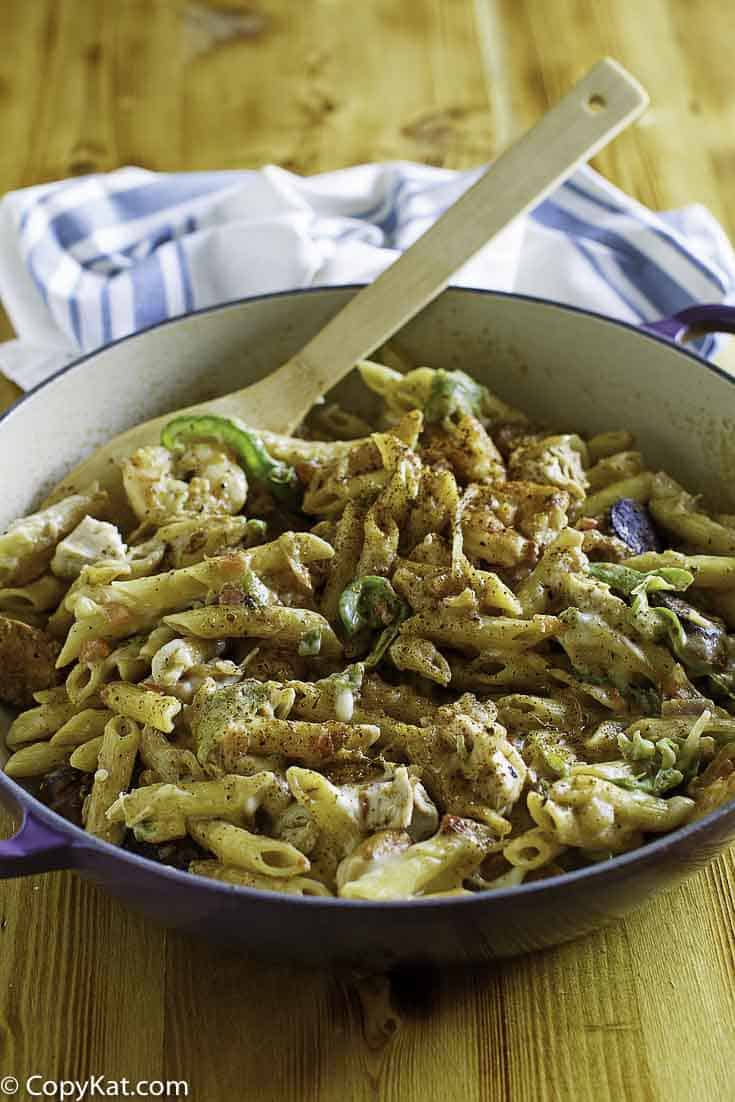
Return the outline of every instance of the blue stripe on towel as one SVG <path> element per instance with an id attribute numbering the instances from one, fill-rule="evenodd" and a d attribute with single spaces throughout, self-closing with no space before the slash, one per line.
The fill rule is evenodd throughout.
<path id="1" fill-rule="evenodd" d="M 154 254 L 147 257 L 139 264 L 130 269 L 133 293 L 133 311 L 135 330 L 149 327 L 168 315 L 164 280 L 158 257 Z"/>
<path id="2" fill-rule="evenodd" d="M 623 237 L 608 228 L 597 226 L 547 200 L 532 213 L 531 217 L 547 227 L 561 231 L 577 240 L 589 240 L 609 248 L 621 275 L 635 286 L 648 298 L 657 303 L 664 314 L 675 312 L 691 302 L 691 298 L 681 286 L 648 256 L 637 249 Z"/>
<path id="3" fill-rule="evenodd" d="M 690 250 L 686 249 L 677 239 L 674 235 L 647 221 L 647 225 L 653 234 L 682 256 L 691 266 L 717 285 L 718 289 L 724 293 L 727 289 L 723 280 L 714 268 L 706 265 Z M 588 201 L 596 204 L 601 208 L 611 213 L 625 217 L 629 217 L 629 212 L 619 205 L 585 189 L 576 181 L 569 180 L 563 185 L 566 190 L 579 195 Z"/>
<path id="4" fill-rule="evenodd" d="M 459 173 L 399 162 L 341 170 L 320 193 L 318 176 L 305 183 L 281 170 L 156 174 L 134 169 L 65 181 L 11 196 L 20 254 L 41 297 L 65 335 L 79 347 L 98 338 L 104 343 L 167 318 L 177 309 L 192 310 L 217 300 L 258 291 L 259 275 L 272 288 L 267 249 L 251 259 L 243 244 L 244 227 L 288 223 L 310 264 L 317 259 L 298 285 L 321 278 L 318 257 L 330 258 L 338 249 L 353 250 L 357 279 L 370 270 L 370 249 L 401 248 L 422 231 L 481 174 L 482 169 Z M 555 298 L 554 263 L 575 265 L 571 288 L 578 287 L 582 305 L 643 320 L 669 314 L 705 297 L 716 302 L 735 293 L 735 262 L 711 217 L 687 211 L 687 220 L 647 212 L 585 167 L 529 216 L 559 239 L 550 241 L 548 279 L 542 266 L 532 292 Z M 227 260 L 227 227 L 219 220 L 223 209 L 237 222 L 232 241 L 247 270 L 241 286 L 236 264 L 213 273 L 206 267 Z M 287 289 L 288 266 L 275 256 L 280 289 Z M 687 247 L 693 219 L 703 228 L 696 247 Z M 716 343 L 709 337 L 697 347 L 709 354 Z M 234 200 L 223 207 L 220 196 L 230 190 Z M 340 277 L 349 279 L 349 266 L 341 265 Z M 663 261 L 672 257 L 672 271 Z"/>
<path id="5" fill-rule="evenodd" d="M 103 343 L 107 344 L 113 340 L 111 313 L 110 294 L 110 286 L 108 281 L 105 281 L 102 288 L 100 305 Z"/>
<path id="6" fill-rule="evenodd" d="M 61 213 L 51 219 L 49 229 L 62 249 L 68 249 L 100 229 L 109 226 L 132 221 L 162 212 L 170 213 L 171 208 L 230 187 L 230 182 L 213 183 L 210 178 L 188 180 L 185 173 L 180 177 L 170 177 L 123 191 L 115 192 L 91 202 L 87 207 Z"/>

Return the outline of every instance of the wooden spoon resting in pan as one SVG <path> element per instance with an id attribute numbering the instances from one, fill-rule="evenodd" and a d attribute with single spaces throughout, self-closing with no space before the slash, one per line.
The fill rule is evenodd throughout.
<path id="1" fill-rule="evenodd" d="M 649 98 L 637 81 L 612 59 L 603 59 L 521 138 L 496 159 L 480 179 L 451 206 L 434 225 L 371 284 L 362 289 L 301 351 L 261 381 L 224 397 L 175 411 L 179 414 L 212 414 L 239 419 L 252 429 L 263 433 L 266 446 L 271 433 L 292 433 L 315 403 L 342 379 L 358 361 L 370 355 L 442 292 L 456 272 L 516 217 L 532 209 L 571 174 L 577 166 L 594 155 L 643 111 Z M 161 431 L 174 414 L 168 414 L 130 428 L 91 454 L 67 476 L 52 498 L 95 482 L 112 490 L 119 460 L 142 446 L 158 443 Z"/>

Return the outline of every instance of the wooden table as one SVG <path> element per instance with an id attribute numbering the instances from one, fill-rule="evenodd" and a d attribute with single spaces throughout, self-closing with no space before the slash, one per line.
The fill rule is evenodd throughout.
<path id="1" fill-rule="evenodd" d="M 646 84 L 654 103 L 648 115 L 597 159 L 597 168 L 654 209 L 700 200 L 735 231 L 735 66 L 732 54 L 735 8 L 731 0 L 444 0 L 218 0 L 218 7 L 180 0 L 4 0 L 0 7 L 0 190 L 130 163 L 165 170 L 258 166 L 269 160 L 306 174 L 357 162 L 401 157 L 457 168 L 482 163 L 543 111 L 601 54 L 614 54 Z M 0 884 L 0 1074 L 74 1078 L 188 1079 L 194 1100 L 368 1100 L 471 1102 L 478 1100 L 716 1100 L 734 1097 L 725 1075 L 735 1052 L 735 869 L 731 852 L 666 899 L 656 899 L 630 921 L 574 945 L 490 967 L 363 980 L 284 967 L 273 968 L 150 926 L 71 874 L 61 873 Z M 16 389 L 2 380 L 0 406 L 13 398 Z"/>

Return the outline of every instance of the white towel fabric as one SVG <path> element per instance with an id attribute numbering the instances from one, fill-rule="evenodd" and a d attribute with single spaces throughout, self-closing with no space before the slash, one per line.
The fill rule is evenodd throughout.
<path id="1" fill-rule="evenodd" d="M 239 298 L 300 287 L 370 281 L 407 247 L 474 181 L 482 170 L 460 173 L 403 162 L 359 166 L 304 179 L 271 165 L 259 171 L 159 174 L 132 167 L 7 193 L 0 203 L 0 295 L 19 338 L 0 346 L 0 370 L 26 389 L 36 385 L 74 357 L 170 317 Z M 524 293 L 573 304 L 635 323 L 654 320 L 696 303 L 735 300 L 735 256 L 723 230 L 707 210 L 697 205 L 662 214 L 652 213 L 585 166 L 529 216 L 511 225 L 458 274 L 455 284 Z M 711 356 L 717 341 L 705 337 L 698 349 Z"/>

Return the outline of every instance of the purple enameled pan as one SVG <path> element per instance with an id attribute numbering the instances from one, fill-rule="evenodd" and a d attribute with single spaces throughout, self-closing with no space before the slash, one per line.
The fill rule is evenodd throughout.
<path id="1" fill-rule="evenodd" d="M 95 839 L 56 815 L 0 772 L 0 801 L 14 814 L 18 832 L 0 844 L 0 878 L 71 867 L 154 920 L 205 937 L 237 944 L 249 952 L 284 959 L 386 968 L 399 962 L 485 960 L 551 946 L 612 922 L 701 867 L 735 837 L 735 803 L 619 858 L 562 876 L 496 892 L 435 900 L 377 903 L 285 896 L 226 885 L 168 868 Z M 470 372 L 514 405 L 563 428 L 591 432 L 621 428 L 633 430 L 650 466 L 663 467 L 721 511 L 735 511 L 735 379 L 675 343 L 688 331 L 735 331 L 735 310 L 722 306 L 698 306 L 642 330 L 589 313 L 517 295 L 449 289 L 402 332 L 398 342 L 413 362 Z M 168 322 L 81 359 L 18 402 L 0 421 L 0 529 L 38 504 L 44 493 L 92 448 L 136 422 L 248 385 L 288 358 L 348 301 L 358 288 L 333 288 L 288 293 L 243 301 Z M 342 401 L 356 409 L 360 393 L 350 379 L 339 388 Z"/>

